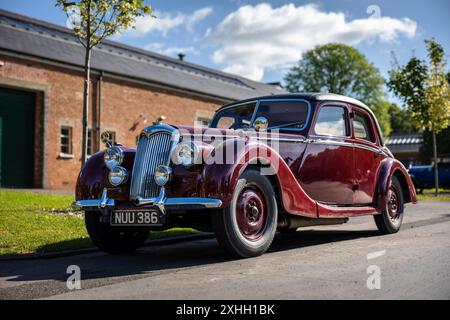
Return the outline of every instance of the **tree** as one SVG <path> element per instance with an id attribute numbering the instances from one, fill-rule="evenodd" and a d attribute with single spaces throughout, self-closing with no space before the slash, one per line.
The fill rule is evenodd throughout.
<path id="1" fill-rule="evenodd" d="M 413 56 L 405 66 L 399 66 L 397 62 L 389 74 L 390 78 L 388 85 L 389 89 L 402 99 L 410 111 L 417 128 L 427 130 L 431 132 L 432 138 L 435 181 L 435 196 L 437 196 L 439 183 L 438 179 L 436 135 L 450 124 L 450 95 L 449 84 L 446 78 L 445 69 L 446 64 L 445 57 L 445 53 L 441 45 L 433 39 L 425 41 L 427 49 L 429 61 L 429 65 L 424 61 Z"/>
<path id="2" fill-rule="evenodd" d="M 423 143 L 420 149 L 420 160 L 425 163 L 430 162 L 433 158 L 433 141 L 432 132 L 428 130 L 423 132 Z M 437 134 L 436 135 L 436 140 L 437 150 L 439 150 L 439 155 L 450 155 L 450 127 L 448 127 Z"/>
<path id="3" fill-rule="evenodd" d="M 144 0 L 78 0 L 74 1 L 62 0 L 56 0 L 56 6 L 61 7 L 70 19 L 74 11 L 79 15 L 78 19 L 72 20 L 73 25 L 73 29 L 78 40 L 85 50 L 84 83 L 82 126 L 83 130 L 82 139 L 82 167 L 87 158 L 88 122 L 89 96 L 91 57 L 92 49 L 102 42 L 106 38 L 125 29 L 131 28 L 137 17 L 151 13 L 151 7 L 144 4 Z"/>
<path id="4" fill-rule="evenodd" d="M 412 133 L 416 133 L 417 131 L 412 121 L 412 118 L 409 110 L 400 108 L 400 107 L 393 103 L 389 103 L 388 112 L 390 116 L 390 120 L 391 128 L 392 129 L 391 133 L 405 133 L 407 134 Z"/>
<path id="5" fill-rule="evenodd" d="M 387 105 L 383 98 L 383 88 L 384 80 L 380 74 L 379 70 L 367 61 L 366 57 L 353 47 L 342 44 L 334 43 L 318 46 L 306 52 L 303 57 L 296 66 L 292 67 L 285 78 L 286 87 L 289 92 L 328 92 L 351 96 L 364 102 L 371 107 L 378 119 L 385 135 L 389 135 L 390 129 L 389 116 L 387 112 Z"/>

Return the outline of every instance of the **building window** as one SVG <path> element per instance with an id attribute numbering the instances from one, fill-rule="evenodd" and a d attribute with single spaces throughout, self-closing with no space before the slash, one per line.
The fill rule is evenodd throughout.
<path id="1" fill-rule="evenodd" d="M 109 131 L 110 135 L 110 141 L 113 146 L 116 142 L 116 132 L 112 131 Z"/>
<path id="2" fill-rule="evenodd" d="M 94 154 L 96 152 L 95 143 L 95 134 L 94 129 L 88 129 L 88 133 L 87 148 L 87 154 L 90 155 Z"/>
<path id="3" fill-rule="evenodd" d="M 61 154 L 66 155 L 71 155 L 73 154 L 72 147 L 72 127 L 67 126 L 63 126 L 61 127 L 60 136 L 60 150 Z"/>

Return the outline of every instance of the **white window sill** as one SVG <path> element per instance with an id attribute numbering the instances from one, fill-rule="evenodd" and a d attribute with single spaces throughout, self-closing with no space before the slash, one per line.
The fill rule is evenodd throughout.
<path id="1" fill-rule="evenodd" d="M 73 156 L 75 155 L 71 154 L 60 153 L 58 158 L 63 159 L 72 159 L 75 157 Z"/>

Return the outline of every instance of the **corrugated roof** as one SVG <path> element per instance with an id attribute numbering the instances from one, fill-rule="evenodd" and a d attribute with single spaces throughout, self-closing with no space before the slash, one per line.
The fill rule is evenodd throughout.
<path id="1" fill-rule="evenodd" d="M 92 69 L 97 70 L 186 90 L 229 100 L 240 100 L 258 96 L 275 94 L 284 92 L 277 87 L 257 82 L 235 75 L 229 74 L 148 51 L 128 46 L 112 41 L 105 41 L 92 51 Z M 0 9 L 0 49 L 77 66 L 84 66 L 84 49 L 78 42 L 72 31 L 66 28 L 6 11 Z"/>
<path id="2" fill-rule="evenodd" d="M 422 135 L 418 134 L 393 134 L 395 135 L 390 135 L 386 140 L 386 145 L 406 145 L 417 144 L 421 144 L 423 143 L 423 139 Z"/>

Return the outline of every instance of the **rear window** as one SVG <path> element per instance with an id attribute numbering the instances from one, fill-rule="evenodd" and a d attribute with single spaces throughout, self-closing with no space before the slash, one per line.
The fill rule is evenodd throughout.
<path id="1" fill-rule="evenodd" d="M 307 102 L 301 101 L 261 101 L 258 107 L 256 117 L 265 117 L 268 121 L 268 129 L 296 129 L 300 130 L 304 128 L 308 119 L 309 106 Z"/>

